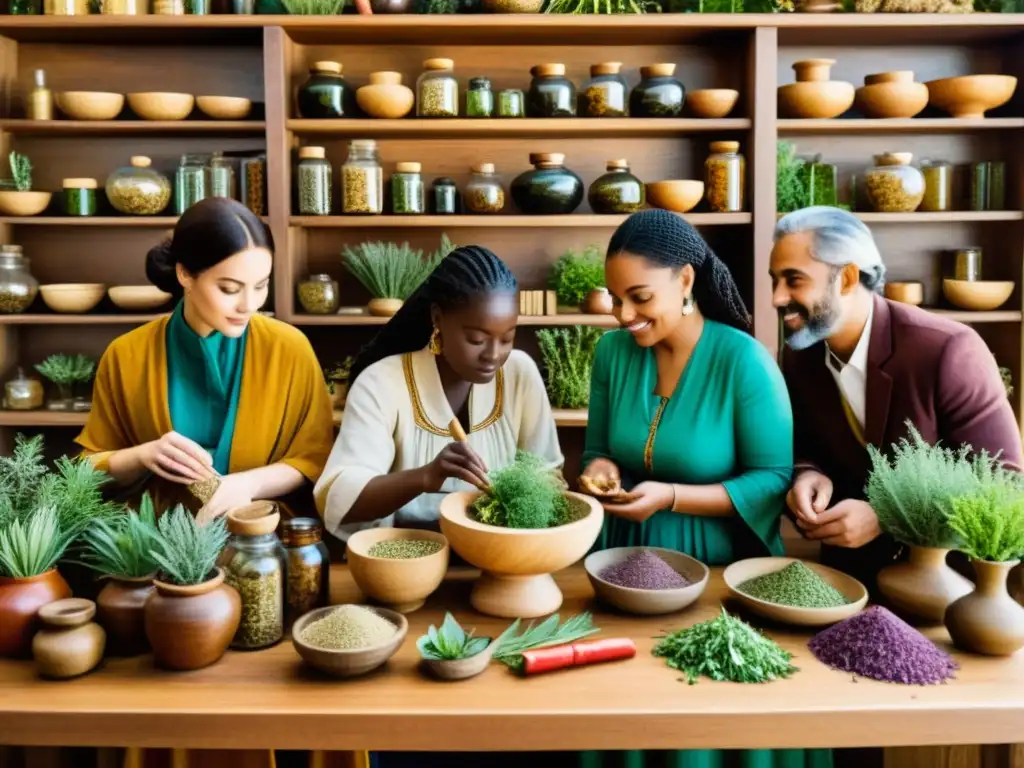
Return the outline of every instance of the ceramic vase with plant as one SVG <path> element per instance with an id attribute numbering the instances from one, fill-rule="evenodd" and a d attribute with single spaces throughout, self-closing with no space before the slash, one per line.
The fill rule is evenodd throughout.
<path id="1" fill-rule="evenodd" d="M 351 369 L 355 359 L 349 356 L 342 363 L 323 369 L 327 389 L 332 401 L 332 405 L 335 410 L 343 410 L 346 400 Z"/>
<path id="2" fill-rule="evenodd" d="M 599 246 L 590 244 L 580 252 L 567 251 L 553 265 L 549 278 L 549 287 L 556 292 L 560 311 L 577 311 L 588 299 L 591 293 L 604 287 L 604 263 Z"/>
<path id="3" fill-rule="evenodd" d="M 493 645 L 491 637 L 474 637 L 473 631 L 466 633 L 450 613 L 446 613 L 445 619 L 439 628 L 431 625 L 426 634 L 417 639 L 417 646 L 426 669 L 433 675 L 442 680 L 456 680 L 467 679 L 483 672 L 491 661 Z"/>
<path id="4" fill-rule="evenodd" d="M 32 164 L 26 155 L 13 151 L 8 155 L 11 178 L 0 183 L 0 214 L 8 216 L 34 216 L 44 211 L 50 203 L 52 193 L 32 190 Z"/>
<path id="5" fill-rule="evenodd" d="M 1009 656 L 1024 646 L 1024 610 L 1009 593 L 1008 576 L 1024 554 L 1024 484 L 1018 475 L 997 469 L 978 492 L 955 498 L 949 524 L 963 542 L 960 548 L 971 559 L 976 575 L 976 589 L 950 605 L 946 611 L 945 624 L 955 645 L 961 649 L 987 655 Z"/>
<path id="6" fill-rule="evenodd" d="M 145 604 L 154 590 L 153 579 L 158 567 L 152 553 L 157 544 L 156 516 L 151 498 L 148 493 L 143 496 L 137 513 L 131 511 L 112 520 L 98 520 L 89 527 L 83 536 L 85 547 L 84 562 L 107 581 L 96 599 L 98 621 L 107 632 L 111 651 L 117 655 L 130 656 L 146 652 L 149 647 L 145 632 L 144 619 Z"/>
<path id="7" fill-rule="evenodd" d="M 553 408 L 585 409 L 589 402 L 591 372 L 597 344 L 604 332 L 601 328 L 573 326 L 568 328 L 539 330 L 536 334 L 545 372 L 545 383 L 550 402 Z"/>
<path id="8" fill-rule="evenodd" d="M 343 251 L 344 265 L 370 293 L 369 311 L 371 315 L 388 317 L 393 316 L 407 299 L 455 247 L 446 235 L 442 235 L 441 245 L 438 250 L 425 257 L 422 251 L 413 248 L 407 243 L 364 242 L 353 248 L 346 245 Z"/>
<path id="9" fill-rule="evenodd" d="M 82 412 L 90 410 L 91 404 L 88 397 L 81 393 L 81 389 L 92 379 L 95 371 L 95 362 L 84 355 L 53 354 L 34 368 L 57 387 L 57 397 L 48 400 L 47 409 L 57 411 L 77 411 Z M 76 385 L 80 388 L 78 396 L 74 393 Z"/>
<path id="10" fill-rule="evenodd" d="M 228 539 L 225 518 L 220 518 L 201 524 L 180 505 L 162 516 L 158 522 L 158 538 L 152 554 L 159 568 L 154 584 L 156 589 L 145 604 L 144 615 L 145 630 L 157 664 L 175 670 L 195 670 L 211 665 L 223 656 L 239 626 L 241 614 L 241 601 L 237 591 L 224 583 L 225 573 L 215 565 Z"/>

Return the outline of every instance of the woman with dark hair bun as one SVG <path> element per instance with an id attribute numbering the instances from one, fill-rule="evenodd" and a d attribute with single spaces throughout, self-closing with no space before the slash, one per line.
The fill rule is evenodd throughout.
<path id="1" fill-rule="evenodd" d="M 95 465 L 135 491 L 150 490 L 160 511 L 180 501 L 208 520 L 255 500 L 281 498 L 318 479 L 333 438 L 331 407 L 319 364 L 305 336 L 291 326 L 257 314 L 268 297 L 274 244 L 267 226 L 241 203 L 225 198 L 210 198 L 193 206 L 178 220 L 171 240 L 150 250 L 145 265 L 150 281 L 179 300 L 173 313 L 119 337 L 106 349 L 97 371 L 92 412 L 77 442 Z M 213 494 L 190 493 L 186 489 L 200 483 Z"/>

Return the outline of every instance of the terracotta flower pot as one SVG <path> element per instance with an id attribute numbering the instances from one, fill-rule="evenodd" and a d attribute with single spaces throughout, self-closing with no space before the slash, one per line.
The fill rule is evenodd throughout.
<path id="1" fill-rule="evenodd" d="M 613 303 L 612 298 L 607 288 L 594 288 L 588 295 L 585 302 L 586 313 L 602 315 L 613 313 Z"/>
<path id="2" fill-rule="evenodd" d="M 155 590 L 152 576 L 143 578 L 121 579 L 113 578 L 107 581 L 97 598 L 97 618 L 108 634 L 109 645 L 111 654 L 123 656 L 132 656 L 146 652 L 150 647 L 145 633 L 144 611 L 146 603 Z"/>
<path id="3" fill-rule="evenodd" d="M 945 560 L 950 550 L 909 546 L 909 561 L 892 565 L 881 570 L 877 579 L 879 589 L 895 611 L 905 617 L 927 623 L 942 624 L 948 605 L 974 590 L 971 582 L 948 566 Z"/>
<path id="4" fill-rule="evenodd" d="M 24 579 L 0 577 L 0 657 L 26 657 L 30 654 L 32 638 L 37 626 L 37 613 L 41 607 L 56 600 L 70 597 L 72 593 L 67 583 L 59 574 L 55 568 L 41 575 Z"/>
<path id="5" fill-rule="evenodd" d="M 976 573 L 977 585 L 973 592 L 960 598 L 948 608 L 945 617 L 945 624 L 955 645 L 961 649 L 991 656 L 1009 656 L 1024 646 L 1024 609 L 1009 595 L 1007 579 L 1009 573 L 1020 561 L 998 563 L 974 560 L 972 564 Z"/>
<path id="6" fill-rule="evenodd" d="M 80 598 L 70 598 L 49 603 L 41 608 L 38 615 L 42 627 L 33 638 L 32 650 L 38 672 L 42 676 L 55 679 L 65 679 L 80 676 L 94 669 L 102 660 L 106 642 L 106 634 L 100 626 L 92 621 L 96 613 L 96 605 L 93 601 Z"/>
<path id="7" fill-rule="evenodd" d="M 152 648 L 156 663 L 168 669 L 181 670 L 199 669 L 215 663 L 223 656 L 238 628 L 241 614 L 241 601 L 237 591 L 224 583 L 225 574 L 219 567 L 211 578 L 199 585 L 181 586 L 154 580 L 155 591 L 147 601 L 144 614 L 145 632 Z"/>

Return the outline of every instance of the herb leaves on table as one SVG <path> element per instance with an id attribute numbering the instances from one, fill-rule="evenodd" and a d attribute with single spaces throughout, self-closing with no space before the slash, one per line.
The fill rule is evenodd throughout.
<path id="1" fill-rule="evenodd" d="M 569 644 L 600 631 L 594 624 L 590 613 L 586 612 L 569 618 L 561 625 L 559 614 L 553 614 L 536 626 L 532 623 L 521 634 L 517 634 L 521 623 L 521 619 L 516 619 L 495 641 L 493 657 L 515 670 L 520 670 L 523 664 L 522 652 L 541 648 Z"/>
<path id="2" fill-rule="evenodd" d="M 417 647 L 424 659 L 442 661 L 451 661 L 473 657 L 487 648 L 491 639 L 484 637 L 473 637 L 473 631 L 466 633 L 450 613 L 446 613 L 445 619 L 439 629 L 432 625 L 428 629 L 427 634 L 420 637 L 417 642 Z"/>

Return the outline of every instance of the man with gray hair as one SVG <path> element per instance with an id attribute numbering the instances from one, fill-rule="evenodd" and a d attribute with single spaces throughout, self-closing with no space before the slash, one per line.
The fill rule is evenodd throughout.
<path id="1" fill-rule="evenodd" d="M 928 442 L 999 453 L 1004 462 L 1020 470 L 1022 460 L 1021 437 L 993 355 L 974 329 L 911 306 L 880 297 L 886 270 L 870 231 L 855 215 L 837 208 L 817 206 L 790 213 L 777 222 L 770 265 L 774 305 L 780 313 L 787 342 L 782 364 L 794 411 L 795 476 L 787 502 L 804 537 L 822 542 L 822 560 L 874 586 L 878 570 L 899 555 L 898 545 L 880 531 L 875 513 L 864 499 L 864 488 L 871 465 L 866 446 L 872 445 L 888 455 L 894 443 L 908 436 L 908 420 Z"/>

